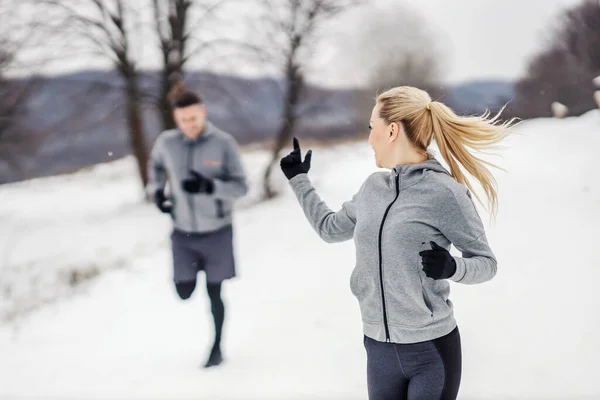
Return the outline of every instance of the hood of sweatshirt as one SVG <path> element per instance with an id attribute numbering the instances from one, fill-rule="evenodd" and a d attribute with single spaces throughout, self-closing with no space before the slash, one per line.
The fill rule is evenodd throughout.
<path id="1" fill-rule="evenodd" d="M 412 164 L 398 164 L 390 170 L 388 182 L 391 188 L 395 187 L 396 178 L 398 178 L 401 190 L 409 187 L 419 182 L 425 175 L 428 171 L 432 171 L 442 173 L 451 177 L 451 173 L 436 159 L 432 155 L 430 158 L 424 162 Z"/>

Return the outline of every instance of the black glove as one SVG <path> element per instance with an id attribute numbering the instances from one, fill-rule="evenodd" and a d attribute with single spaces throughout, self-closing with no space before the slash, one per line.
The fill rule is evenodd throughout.
<path id="1" fill-rule="evenodd" d="M 155 191 L 154 196 L 154 202 L 161 212 L 169 214 L 172 212 L 172 202 L 165 196 L 164 191 L 163 189 L 159 189 Z"/>
<path id="2" fill-rule="evenodd" d="M 189 172 L 191 176 L 190 178 L 187 178 L 182 181 L 182 187 L 184 191 L 194 194 L 199 193 L 206 193 L 211 194 L 214 189 L 214 184 L 213 180 L 204 176 L 196 171 L 190 170 Z"/>
<path id="3" fill-rule="evenodd" d="M 423 271 L 424 271 L 427 277 L 435 279 L 446 279 L 452 277 L 456 271 L 456 262 L 452 255 L 447 250 L 431 240 L 430 242 L 432 250 L 425 250 L 420 252 L 419 254 L 422 258 Z"/>
<path id="4" fill-rule="evenodd" d="M 283 172 L 287 178 L 289 180 L 299 174 L 304 173 L 308 173 L 310 166 L 312 154 L 312 150 L 309 150 L 306 155 L 304 162 L 302 162 L 301 152 L 299 144 L 298 139 L 294 137 L 293 142 L 294 150 L 289 154 L 281 159 L 280 166 Z"/>

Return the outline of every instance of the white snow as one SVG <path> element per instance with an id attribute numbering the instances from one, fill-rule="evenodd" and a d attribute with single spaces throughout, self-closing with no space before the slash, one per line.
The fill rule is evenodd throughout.
<path id="1" fill-rule="evenodd" d="M 148 204 L 142 204 L 133 162 L 128 158 L 70 176 L 48 178 L 0 187 L 0 247 L 3 323 L 0 327 L 0 399 L 366 399 L 365 357 L 358 306 L 347 286 L 354 259 L 353 243 L 325 244 L 311 230 L 289 188 L 282 197 L 265 203 L 241 207 L 236 214 L 236 244 L 239 278 L 226 284 L 227 322 L 224 340 L 226 363 L 208 372 L 199 368 L 211 343 L 212 329 L 202 275 L 196 294 L 187 302 L 178 301 L 170 280 L 169 220 Z M 463 343 L 463 370 L 460 399 L 599 399 L 600 319 L 597 282 L 600 278 L 597 227 L 600 220 L 600 172 L 593 159 L 600 144 L 600 110 L 577 118 L 533 120 L 525 123 L 509 141 L 501 159 L 493 159 L 509 172 L 497 172 L 500 194 L 500 212 L 495 223 L 485 218 L 489 239 L 499 259 L 499 272 L 492 281 L 479 285 L 450 284 Z M 364 142 L 315 149 L 310 174 L 320 194 L 334 210 L 357 190 L 364 178 L 374 170 L 371 151 Z M 74 270 L 87 271 L 95 269 L 102 274 L 72 289 L 62 277 Z M 253 177 L 258 177 L 266 159 L 264 153 L 254 152 L 245 155 L 245 163 Z"/>

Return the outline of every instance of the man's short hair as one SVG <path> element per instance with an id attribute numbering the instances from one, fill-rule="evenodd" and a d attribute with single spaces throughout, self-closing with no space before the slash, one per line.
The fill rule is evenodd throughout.
<path id="1" fill-rule="evenodd" d="M 182 108 L 188 107 L 192 105 L 199 104 L 203 104 L 203 101 L 200 95 L 192 91 L 187 89 L 182 81 L 178 81 L 171 90 L 169 94 L 169 100 L 173 109 Z"/>

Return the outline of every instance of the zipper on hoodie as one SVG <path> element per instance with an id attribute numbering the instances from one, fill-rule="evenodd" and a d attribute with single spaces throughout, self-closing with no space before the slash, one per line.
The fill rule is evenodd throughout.
<path id="1" fill-rule="evenodd" d="M 383 216 L 379 231 L 378 249 L 379 255 L 379 272 L 382 303 L 383 317 L 386 336 L 386 342 L 390 342 L 390 336 L 387 315 L 386 303 L 385 299 L 384 288 L 383 274 L 382 255 L 382 245 L 381 243 L 384 224 L 390 209 L 397 199 L 399 195 L 399 180 L 400 178 L 398 173 L 395 179 L 396 194 L 393 201 L 388 205 Z"/>
<path id="2" fill-rule="evenodd" d="M 193 195 L 189 194 L 187 195 L 188 205 L 190 209 L 192 232 L 197 230 L 196 226 L 196 222 L 194 206 Z M 190 143 L 188 146 L 187 159 L 187 168 L 186 175 L 192 169 L 193 165 L 193 160 L 194 154 L 193 149 L 194 143 Z"/>

